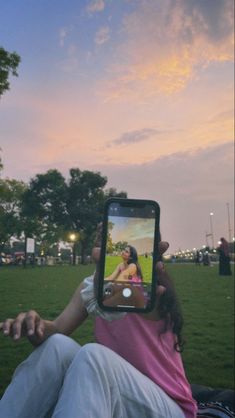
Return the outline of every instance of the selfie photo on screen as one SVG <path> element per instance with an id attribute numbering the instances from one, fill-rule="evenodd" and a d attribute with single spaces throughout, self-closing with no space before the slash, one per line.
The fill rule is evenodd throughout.
<path id="1" fill-rule="evenodd" d="M 107 224 L 105 240 L 105 253 L 103 287 L 103 298 L 102 302 L 105 307 L 115 308 L 146 309 L 151 302 L 152 294 L 153 268 L 153 260 L 154 246 L 156 235 L 156 212 L 154 207 L 149 203 L 143 204 L 139 207 L 134 201 L 128 206 L 122 206 L 122 202 L 114 202 L 109 205 L 107 213 Z"/>

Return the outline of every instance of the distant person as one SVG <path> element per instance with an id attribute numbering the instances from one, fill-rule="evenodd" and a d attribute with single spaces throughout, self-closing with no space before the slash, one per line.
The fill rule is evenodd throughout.
<path id="1" fill-rule="evenodd" d="M 201 264 L 201 256 L 199 251 L 197 249 L 195 257 L 195 264 L 200 266 Z"/>
<path id="2" fill-rule="evenodd" d="M 219 275 L 231 275 L 232 273 L 230 263 L 229 249 L 229 245 L 225 238 L 221 238 L 220 241 L 221 243 L 219 247 Z"/>
<path id="3" fill-rule="evenodd" d="M 34 255 L 30 255 L 29 260 L 30 265 L 33 266 L 34 266 L 35 260 Z"/>
<path id="4" fill-rule="evenodd" d="M 206 266 L 210 266 L 210 257 L 208 252 L 205 252 L 203 255 L 203 265 Z"/>

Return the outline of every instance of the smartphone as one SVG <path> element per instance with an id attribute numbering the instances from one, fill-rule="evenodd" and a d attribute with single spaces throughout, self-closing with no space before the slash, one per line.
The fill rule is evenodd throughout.
<path id="1" fill-rule="evenodd" d="M 160 238 L 159 222 L 160 218 L 160 208 L 157 202 L 150 200 L 111 198 L 106 201 L 104 210 L 101 253 L 98 284 L 98 304 L 103 310 L 110 311 L 139 312 L 148 312 L 153 309 L 155 301 L 157 279 L 155 267 L 158 256 L 158 245 Z"/>

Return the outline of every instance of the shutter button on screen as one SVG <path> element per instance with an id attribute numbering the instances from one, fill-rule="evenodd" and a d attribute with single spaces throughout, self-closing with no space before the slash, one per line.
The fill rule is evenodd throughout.
<path id="1" fill-rule="evenodd" d="M 124 288 L 122 292 L 123 294 L 123 296 L 127 298 L 131 296 L 132 292 L 130 288 Z"/>

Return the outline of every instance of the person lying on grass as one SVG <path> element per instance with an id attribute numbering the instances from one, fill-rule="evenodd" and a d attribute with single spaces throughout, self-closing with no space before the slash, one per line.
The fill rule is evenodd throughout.
<path id="1" fill-rule="evenodd" d="M 156 267 L 158 275 L 158 285 L 156 289 L 156 306 L 149 314 L 102 312 L 97 306 L 94 290 L 97 278 L 96 274 L 84 280 L 75 292 L 71 300 L 62 313 L 53 321 L 45 320 L 35 311 L 21 313 L 14 319 L 7 319 L 0 324 L 3 334 L 11 337 L 16 341 L 26 336 L 36 348 L 26 360 L 18 366 L 9 385 L 0 401 L 0 418 L 40 418 L 45 417 L 66 418 L 195 418 L 197 407 L 192 397 L 190 386 L 185 375 L 180 352 L 183 346 L 182 335 L 182 316 L 172 283 L 165 270 L 162 262 L 158 262 Z M 85 321 L 91 311 L 95 314 L 95 331 L 96 343 L 86 344 L 82 347 L 68 336 Z M 99 245 L 100 229 L 92 255 L 98 266 L 100 250 Z M 166 242 L 160 242 L 159 250 L 162 255 L 169 246 Z"/>

